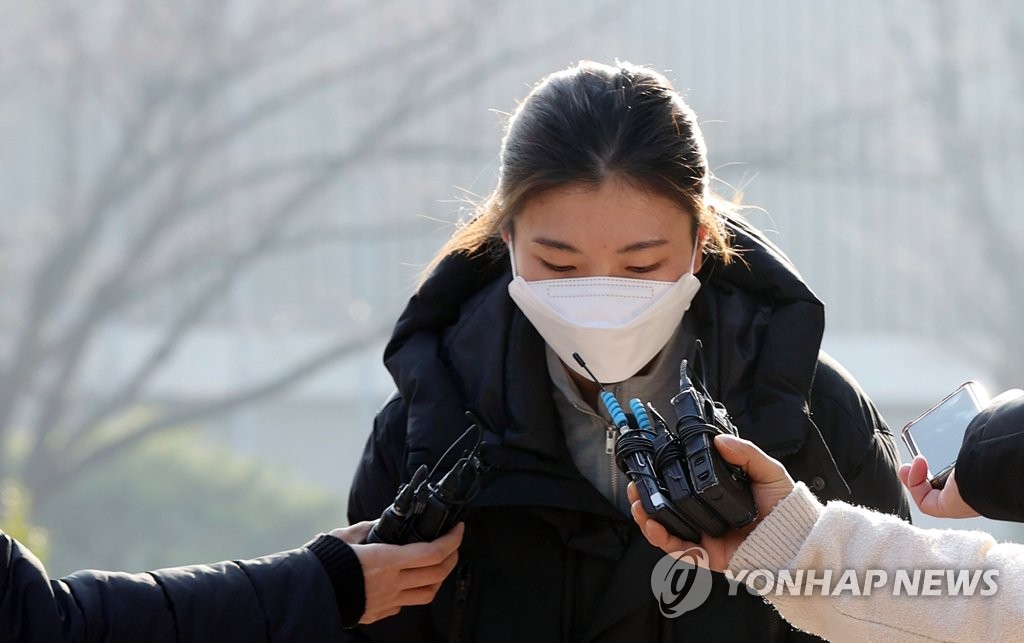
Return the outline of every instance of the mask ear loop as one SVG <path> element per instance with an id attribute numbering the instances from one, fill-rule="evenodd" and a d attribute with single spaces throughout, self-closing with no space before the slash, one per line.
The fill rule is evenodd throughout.
<path id="1" fill-rule="evenodd" d="M 700 238 L 699 235 L 699 225 L 697 228 L 697 232 L 695 235 L 695 239 L 694 246 L 691 257 L 691 263 L 689 269 L 689 274 L 693 275 L 696 262 L 696 258 L 698 250 Z"/>
<path id="2" fill-rule="evenodd" d="M 513 237 L 511 231 L 509 234 L 508 248 L 510 257 L 512 274 L 513 280 L 517 278 L 518 276 L 513 245 Z"/>

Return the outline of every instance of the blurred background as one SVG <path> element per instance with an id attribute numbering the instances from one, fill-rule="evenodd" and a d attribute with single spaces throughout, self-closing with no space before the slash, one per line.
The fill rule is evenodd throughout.
<path id="1" fill-rule="evenodd" d="M 1024 7 L 1012 1 L 863 0 L 855 3 L 646 0 L 581 2 L 461 0 L 296 1 L 126 0 L 3 2 L 0 33 L 0 526 L 35 546 L 55 576 L 84 566 L 130 570 L 258 555 L 297 546 L 317 532 L 342 524 L 349 482 L 376 410 L 393 388 L 380 360 L 385 339 L 425 265 L 468 210 L 464 202 L 493 188 L 503 118 L 543 75 L 583 59 L 645 63 L 669 76 L 700 117 L 721 194 L 742 193 L 748 217 L 789 254 L 827 307 L 825 349 L 844 363 L 878 405 L 895 432 L 966 379 L 978 379 L 993 393 L 1024 384 L 1024 282 L 1017 250 L 1024 245 Z M 982 527 L 1019 541 L 1024 533 L 1005 523 L 946 523 Z"/>

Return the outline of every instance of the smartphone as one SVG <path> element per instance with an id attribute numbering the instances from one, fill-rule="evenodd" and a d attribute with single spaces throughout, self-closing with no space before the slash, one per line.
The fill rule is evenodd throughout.
<path id="1" fill-rule="evenodd" d="M 967 381 L 923 414 L 903 427 L 901 436 L 911 454 L 925 456 L 929 462 L 928 480 L 933 488 L 942 489 L 955 465 L 967 426 L 989 402 L 989 395 L 981 385 L 974 381 Z"/>

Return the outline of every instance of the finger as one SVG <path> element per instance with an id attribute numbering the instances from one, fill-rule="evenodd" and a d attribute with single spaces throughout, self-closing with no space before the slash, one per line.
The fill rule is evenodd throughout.
<path id="1" fill-rule="evenodd" d="M 434 544 L 440 547 L 446 557 L 458 549 L 461 544 L 465 529 L 465 524 L 461 522 L 457 524 L 443 536 L 434 541 Z"/>
<path id="2" fill-rule="evenodd" d="M 455 567 L 458 561 L 458 551 L 451 553 L 448 558 L 439 565 L 428 567 L 419 567 L 404 569 L 399 572 L 398 586 L 403 589 L 410 589 L 434 585 L 443 582 Z"/>
<path id="3" fill-rule="evenodd" d="M 669 548 L 671 536 L 663 525 L 652 519 L 648 519 L 643 525 L 643 530 L 649 542 L 656 547 L 664 549 Z"/>
<path id="4" fill-rule="evenodd" d="M 437 582 L 443 581 L 455 568 L 459 560 L 459 551 L 455 549 L 441 565 L 439 569 L 441 575 Z"/>
<path id="5" fill-rule="evenodd" d="M 633 501 L 630 506 L 630 511 L 632 516 L 634 520 L 641 529 L 647 517 L 645 516 L 639 501 Z"/>
<path id="6" fill-rule="evenodd" d="M 429 594 L 429 598 L 426 603 L 432 602 L 441 588 L 444 583 L 440 582 L 433 585 L 424 588 L 419 588 Z"/>
<path id="7" fill-rule="evenodd" d="M 644 524 L 650 517 L 644 509 L 640 500 L 635 500 L 630 506 L 631 513 L 636 523 L 642 527 Z"/>
<path id="8" fill-rule="evenodd" d="M 360 543 L 364 543 L 369 534 L 369 533 L 377 521 L 363 521 L 350 526 L 346 530 L 350 535 L 356 539 L 355 542 Z"/>
<path id="9" fill-rule="evenodd" d="M 932 516 L 936 510 L 933 506 L 937 504 L 938 494 L 927 481 L 927 462 L 919 456 L 913 460 L 908 473 L 907 488 L 915 503 L 921 511 Z M 933 497 L 932 492 L 936 492 Z"/>
<path id="10" fill-rule="evenodd" d="M 769 456 L 753 443 L 729 434 L 718 434 L 714 439 L 716 448 L 725 460 L 730 463 L 741 467 L 754 483 L 769 483 L 788 478 L 788 474 L 782 464 Z"/>
<path id="11" fill-rule="evenodd" d="M 444 536 L 432 542 L 416 543 L 409 544 L 399 547 L 396 561 L 402 568 L 429 567 L 441 564 L 452 552 L 456 551 L 461 542 L 465 524 L 460 523 Z"/>
<path id="12" fill-rule="evenodd" d="M 909 489 L 909 484 L 908 479 L 911 468 L 910 464 L 905 463 L 900 466 L 897 472 L 898 477 L 903 485 Z"/>
<path id="13" fill-rule="evenodd" d="M 644 534 L 645 538 L 647 537 L 645 526 L 650 518 L 643 508 L 641 501 L 637 500 L 630 505 L 630 511 L 633 518 Z"/>
<path id="14" fill-rule="evenodd" d="M 630 510 L 633 518 L 644 534 L 645 538 L 653 545 L 660 546 L 660 542 L 653 542 L 650 538 L 647 529 L 647 524 L 656 522 L 647 514 L 640 501 L 636 501 L 631 505 Z"/>
<path id="15" fill-rule="evenodd" d="M 639 495 L 635 485 L 631 480 L 627 486 L 627 496 L 630 502 L 635 502 L 639 500 Z"/>
<path id="16" fill-rule="evenodd" d="M 361 544 L 365 543 L 367 537 L 371 529 L 377 521 L 365 521 L 343 528 L 337 528 L 329 532 L 331 536 L 335 537 L 350 545 Z"/>
<path id="17" fill-rule="evenodd" d="M 402 606 L 425 605 L 433 601 L 439 585 L 415 588 L 403 590 L 398 596 L 398 600 Z"/>
<path id="18" fill-rule="evenodd" d="M 644 526 L 644 532 L 649 542 L 656 547 L 668 553 L 679 553 L 700 545 L 695 543 L 681 539 L 669 533 L 666 528 L 655 520 L 651 519 L 646 522 Z"/>
<path id="19" fill-rule="evenodd" d="M 908 474 L 908 482 L 910 486 L 917 486 L 927 482 L 928 464 L 925 457 L 919 455 L 914 458 L 911 464 Z"/>
<path id="20" fill-rule="evenodd" d="M 369 624 L 381 619 L 396 615 L 400 612 L 400 607 L 396 607 L 388 610 L 379 611 L 372 613 L 366 613 L 360 618 L 359 623 L 364 625 Z"/>

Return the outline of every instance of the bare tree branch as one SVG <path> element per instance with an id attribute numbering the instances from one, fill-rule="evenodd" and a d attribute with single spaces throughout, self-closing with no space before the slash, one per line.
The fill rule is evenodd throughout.
<path id="1" fill-rule="evenodd" d="M 180 70 L 165 69 L 159 56 L 151 70 L 140 65 L 138 73 L 157 78 L 143 87 L 124 82 L 127 122 L 117 132 L 115 149 L 95 173 L 77 179 L 92 186 L 82 197 L 69 198 L 72 223 L 54 245 L 29 289 L 30 306 L 13 358 L 0 371 L 0 440 L 25 392 L 46 386 L 38 401 L 26 473 L 38 501 L 73 477 L 159 431 L 208 418 L 277 394 L 387 333 L 382 328 L 344 339 L 257 384 L 205 403 L 173 406 L 162 416 L 120 437 L 105 434 L 109 422 L 140 403 L 148 382 L 163 369 L 188 335 L 256 261 L 309 243 L 344 242 L 386 234 L 393 239 L 424 227 L 403 222 L 397 234 L 393 222 L 353 227 L 312 226 L 296 230 L 294 226 L 340 175 L 360 163 L 396 156 L 419 159 L 442 155 L 476 160 L 483 152 L 477 147 L 410 139 L 408 125 L 452 101 L 452 97 L 475 86 L 479 77 L 542 54 L 573 31 L 608 20 L 626 3 L 620 0 L 606 4 L 577 23 L 532 42 L 525 40 L 489 55 L 474 58 L 452 55 L 471 47 L 482 12 L 458 12 L 457 21 L 416 24 L 403 42 L 381 41 L 347 61 L 299 75 L 294 81 L 274 86 L 243 111 L 231 110 L 235 87 L 285 57 L 303 52 L 312 41 L 353 25 L 350 19 L 380 8 L 373 4 L 318 21 L 303 12 L 273 5 L 240 35 L 230 34 L 223 13 L 211 20 L 186 6 L 131 6 L 152 34 L 161 27 L 195 33 L 193 40 L 169 41 L 182 49 Z M 207 180 L 203 172 L 228 144 L 341 83 L 388 70 L 387 98 L 378 100 L 342 151 L 269 161 L 219 180 Z M 147 290 L 201 273 L 211 275 L 183 306 L 113 392 L 73 418 L 69 413 L 78 371 L 104 326 L 117 312 L 148 295 Z M 277 191 L 255 207 L 244 245 L 190 266 L 195 249 L 187 245 L 192 220 L 245 190 L 272 185 Z M 105 271 L 96 241 L 111 230 L 119 230 L 127 249 Z M 91 87 L 88 78 L 81 81 L 102 100 L 109 100 L 110 91 Z M 273 32 L 283 21 L 297 32 L 292 36 Z M 77 152 L 64 159 L 68 169 L 78 167 Z M 75 306 L 65 302 L 74 289 Z M 115 92 L 121 87 L 115 82 L 105 84 Z M 211 11 L 223 12 L 226 5 L 218 4 Z M 215 177 L 228 174 L 218 166 Z"/>
<path id="2" fill-rule="evenodd" d="M 173 147 L 171 154 L 147 155 L 133 172 L 123 173 L 122 168 L 132 159 L 140 137 L 153 122 L 156 104 L 166 101 L 165 95 L 154 95 L 148 100 L 143 100 L 143 110 L 121 137 L 121 147 L 113 153 L 97 182 L 98 188 L 88 213 L 79 227 L 72 227 L 50 255 L 50 263 L 39 272 L 40 277 L 33 291 L 33 300 L 20 337 L 15 344 L 18 348 L 9 368 L 0 370 L 0 439 L 7 426 L 17 394 L 31 381 L 40 357 L 39 333 L 54 304 L 64 296 L 70 279 L 84 258 L 83 254 L 92 247 L 92 240 L 103 230 L 102 221 L 114 211 L 118 203 L 145 187 L 158 171 L 185 149 L 196 155 L 219 143 L 238 135 L 281 110 L 292 105 L 299 96 L 290 96 L 288 88 L 262 106 L 259 114 L 250 113 L 246 119 L 205 138 L 200 146 Z M 402 53 L 408 53 L 408 43 L 391 48 L 391 58 L 374 52 L 339 71 L 335 80 L 341 80 L 361 70 L 373 71 L 374 64 L 386 64 L 400 59 Z M 204 88 L 223 87 L 229 77 L 225 74 L 204 80 Z M 325 90 L 326 84 L 317 88 L 316 83 L 327 80 L 324 74 L 302 83 L 310 94 L 315 89 Z M 427 33 L 420 42 L 433 42 L 443 30 Z M 198 106 L 193 99 L 190 109 L 182 113 L 194 113 Z M 68 35 L 73 39 L 78 36 L 73 28 Z M 69 160 L 66 165 L 77 164 L 77 159 Z M 258 66 L 253 65 L 247 68 L 253 72 Z M 184 121 L 179 118 L 179 130 Z M 186 167 L 188 159 L 180 161 Z M 63 346 L 73 342 L 62 341 Z M 207 97 L 203 92 L 196 96 Z M 178 140 L 178 135 L 169 140 Z"/>
<path id="3" fill-rule="evenodd" d="M 162 214 L 173 209 L 175 203 L 185 191 L 192 178 L 197 159 L 186 154 L 185 161 L 179 165 L 163 199 L 155 209 L 156 213 L 150 216 L 142 233 L 129 247 L 127 254 L 121 265 L 112 270 L 96 291 L 96 295 L 89 300 L 85 314 L 69 330 L 66 350 L 62 353 L 56 376 L 41 407 L 41 416 L 38 420 L 29 462 L 33 462 L 38 459 L 48 437 L 57 425 L 65 410 L 66 395 L 83 357 L 95 336 L 94 330 L 116 307 L 129 272 L 136 268 L 136 263 L 147 253 L 163 231 L 177 221 Z M 199 92 L 193 98 L 196 108 L 200 108 L 208 99 L 207 93 Z M 184 116 L 179 122 L 179 127 L 186 128 Z"/>
<path id="4" fill-rule="evenodd" d="M 184 306 L 181 312 L 168 327 L 154 349 L 143 359 L 137 369 L 126 377 L 121 387 L 104 402 L 100 404 L 70 433 L 70 438 L 62 448 L 73 452 L 80 441 L 90 435 L 90 431 L 99 427 L 104 420 L 115 415 L 135 402 L 139 393 L 155 373 L 162 367 L 185 336 L 202 318 L 206 311 L 217 302 L 229 288 L 247 264 L 259 257 L 262 244 L 257 243 L 233 258 L 222 267 L 219 274 L 190 302 Z M 277 230 L 268 230 L 265 234 L 269 236 L 275 234 Z"/>
<path id="5" fill-rule="evenodd" d="M 273 257 L 306 252 L 320 246 L 335 246 L 357 244 L 386 238 L 391 240 L 404 239 L 418 239 L 435 232 L 447 223 L 426 219 L 410 220 L 402 218 L 366 225 L 320 225 L 288 234 L 265 248 L 260 259 L 265 260 Z M 151 294 L 157 294 L 178 282 L 199 279 L 222 264 L 223 260 L 204 247 L 193 253 L 182 254 L 167 268 L 132 284 L 130 299 L 135 302 Z"/>
<path id="6" fill-rule="evenodd" d="M 380 115 L 375 124 L 365 129 L 353 147 L 345 153 L 340 154 L 319 173 L 308 180 L 280 203 L 258 242 L 244 255 L 249 258 L 264 250 L 280 232 L 284 222 L 302 210 L 305 204 L 320 194 L 337 173 L 364 156 L 372 149 L 386 125 L 399 122 L 410 114 L 404 95 L 400 95 L 392 108 Z M 93 307 L 93 314 L 86 317 L 84 323 L 78 326 L 71 353 L 66 360 L 44 406 L 44 414 L 37 427 L 30 462 L 36 469 L 49 460 L 44 451 L 47 438 L 57 424 L 64 407 L 63 400 L 71 375 L 75 372 L 91 332 L 105 312 L 111 309 L 108 301 L 104 306 Z M 167 216 L 150 217 L 150 228 L 132 246 L 131 255 L 136 258 L 141 255 L 155 236 L 166 224 Z M 186 329 L 198 321 L 200 312 L 208 307 L 212 300 L 202 296 L 195 316 L 186 316 L 184 329 L 172 327 L 171 332 L 180 339 Z M 222 282 L 216 282 L 211 297 L 234 279 L 244 262 L 238 262 L 225 272 Z M 126 274 L 132 266 L 129 260 L 128 265 L 120 267 L 114 274 L 115 284 L 119 283 L 116 278 Z M 81 427 L 72 439 L 77 441 L 88 435 L 90 429 Z M 418 68 L 408 75 L 409 84 L 419 79 Z M 171 192 L 173 197 L 181 192 L 176 189 Z M 183 164 L 180 168 L 191 167 L 191 164 Z"/>
<path id="7" fill-rule="evenodd" d="M 88 212 L 79 225 L 71 224 L 53 246 L 37 273 L 29 292 L 25 318 L 14 345 L 15 351 L 6 368 L 0 367 L 0 445 L 9 426 L 15 403 L 23 392 L 32 384 L 37 370 L 42 364 L 41 335 L 55 305 L 64 298 L 71 278 L 75 273 L 83 257 L 103 228 L 103 221 L 112 211 L 117 202 L 128 194 L 125 184 L 115 185 L 114 179 L 127 159 L 131 158 L 132 143 L 154 124 L 158 95 L 153 95 L 142 101 L 139 116 L 129 122 L 119 149 L 115 151 L 98 178 L 96 195 Z M 63 38 L 63 32 L 57 32 Z"/>
<path id="8" fill-rule="evenodd" d="M 99 465 L 141 441 L 162 431 L 200 422 L 281 393 L 345 357 L 363 350 L 368 346 L 387 337 L 390 332 L 390 327 L 379 327 L 364 332 L 355 337 L 348 337 L 323 350 L 319 350 L 312 356 L 264 382 L 209 403 L 188 405 L 170 409 L 166 415 L 113 440 L 100 445 L 83 455 L 66 454 L 61 465 L 46 468 L 37 474 L 33 471 L 28 472 L 37 501 L 41 504 L 46 502 L 50 492 L 89 469 Z"/>

